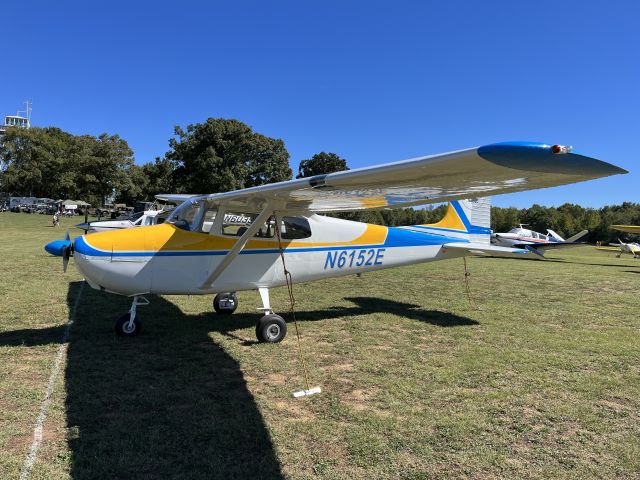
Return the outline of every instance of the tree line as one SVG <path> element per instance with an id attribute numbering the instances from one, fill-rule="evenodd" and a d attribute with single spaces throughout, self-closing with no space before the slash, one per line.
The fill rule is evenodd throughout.
<path id="1" fill-rule="evenodd" d="M 289 164 L 290 157 L 283 140 L 269 137 L 253 131 L 251 127 L 237 120 L 209 118 L 205 122 L 175 127 L 174 137 L 168 140 L 169 149 L 163 156 L 142 165 L 135 164 L 133 152 L 126 141 L 117 135 L 73 135 L 55 127 L 23 129 L 19 128 L 8 129 L 0 144 L 0 191 L 8 195 L 81 199 L 99 207 L 109 199 L 129 204 L 139 200 L 152 200 L 157 193 L 215 193 L 292 179 L 293 173 Z M 492 207 L 492 228 L 498 232 L 508 231 L 519 224 L 528 224 L 529 228 L 544 233 L 548 227 L 566 237 L 584 229 L 591 231 L 586 240 L 613 241 L 617 234 L 609 229 L 611 224 L 640 224 L 640 205 L 627 202 L 622 205 L 594 209 L 568 203 L 557 208 L 537 205 L 524 209 Z M 339 214 L 343 218 L 390 226 L 435 223 L 445 214 L 446 206 L 430 207 L 420 209 L 373 210 Z M 345 159 L 332 152 L 320 152 L 300 162 L 296 177 L 300 178 L 350 169 Z"/>

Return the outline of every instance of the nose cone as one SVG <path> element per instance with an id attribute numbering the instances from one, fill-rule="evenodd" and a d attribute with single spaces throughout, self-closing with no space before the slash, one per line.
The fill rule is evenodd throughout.
<path id="1" fill-rule="evenodd" d="M 63 249 L 66 247 L 70 247 L 72 243 L 71 240 L 56 240 L 49 243 L 44 246 L 45 251 L 52 255 L 57 256 L 63 256 Z"/>

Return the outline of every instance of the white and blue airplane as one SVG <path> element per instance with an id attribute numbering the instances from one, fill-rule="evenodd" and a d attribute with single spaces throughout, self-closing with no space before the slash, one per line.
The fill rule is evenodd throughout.
<path id="1" fill-rule="evenodd" d="M 533 254 L 529 250 L 491 245 L 489 196 L 579 182 L 628 172 L 613 165 L 571 152 L 565 147 L 539 143 L 511 142 L 490 145 L 393 163 L 271 184 L 223 193 L 176 198 L 184 201 L 163 224 L 85 235 L 56 245 L 64 254 L 65 263 L 73 253 L 77 267 L 92 288 L 133 298 L 131 309 L 117 320 L 115 330 L 120 336 L 134 336 L 142 330 L 136 307 L 148 303 L 145 294 L 217 294 L 212 305 L 219 314 L 232 314 L 238 304 L 235 291 L 258 290 L 264 314 L 256 323 L 256 336 L 260 342 L 279 342 L 285 337 L 287 328 L 284 319 L 273 311 L 269 299 L 269 289 L 286 284 L 288 280 L 298 283 L 412 264 L 472 255 L 509 256 L 521 257 Z M 436 224 L 394 228 L 327 217 L 321 213 L 396 208 L 450 201 L 446 216 Z"/>
<path id="2" fill-rule="evenodd" d="M 589 233 L 588 230 L 583 230 L 565 240 L 565 239 L 551 229 L 547 229 L 547 234 L 543 234 L 526 228 L 524 224 L 518 226 L 505 233 L 491 233 L 491 244 L 499 246 L 517 248 L 525 248 L 544 257 L 544 251 L 559 248 L 580 246 L 585 244 L 577 241 Z"/>

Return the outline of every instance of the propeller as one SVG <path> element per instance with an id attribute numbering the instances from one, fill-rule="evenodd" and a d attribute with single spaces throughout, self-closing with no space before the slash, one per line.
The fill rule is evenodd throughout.
<path id="1" fill-rule="evenodd" d="M 63 268 L 63 272 L 66 273 L 70 257 L 73 255 L 73 245 L 70 240 L 70 236 L 67 230 L 65 237 L 65 244 L 62 248 Z"/>

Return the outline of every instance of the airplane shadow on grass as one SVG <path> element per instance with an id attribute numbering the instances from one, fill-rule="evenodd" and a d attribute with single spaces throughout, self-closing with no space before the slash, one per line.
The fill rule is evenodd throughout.
<path id="1" fill-rule="evenodd" d="M 477 321 L 451 313 L 434 310 L 425 310 L 418 305 L 400 302 L 392 300 L 374 297 L 344 297 L 345 300 L 356 304 L 350 307 L 339 306 L 326 309 L 309 311 L 301 310 L 295 310 L 296 320 L 303 322 L 310 321 L 326 321 L 334 319 L 364 315 L 382 312 L 403 317 L 441 327 L 474 326 L 480 324 Z M 253 327 L 260 315 L 235 314 L 230 316 L 218 316 L 210 329 L 241 341 L 245 346 L 257 343 L 253 340 L 244 340 L 231 333 L 235 330 Z M 288 322 L 290 316 L 283 310 L 279 312 Z M 211 314 L 203 314 L 209 319 Z"/>
<path id="2" fill-rule="evenodd" d="M 95 291 L 84 285 L 75 315 L 68 346 L 65 376 L 68 442 L 71 453 L 70 473 L 73 479 L 114 478 L 124 479 L 187 478 L 284 478 L 268 429 L 246 384 L 239 363 L 209 336 L 209 332 L 216 331 L 236 338 L 232 331 L 254 325 L 259 315 L 215 316 L 211 314 L 188 315 L 162 297 L 152 296 L 150 305 L 139 311 L 152 333 L 142 335 L 130 339 L 117 337 L 113 332 L 114 319 L 129 308 L 129 299 Z M 422 310 L 419 306 L 383 299 L 363 297 L 347 297 L 354 307 L 338 307 L 326 310 L 296 312 L 300 321 L 326 320 L 383 311 L 443 327 L 475 325 L 476 321 L 444 312 Z M 0 334 L 0 345 L 33 345 L 59 343 L 65 331 L 65 325 L 39 330 L 24 330 Z M 70 283 L 67 298 L 69 311 L 73 312 L 82 282 Z"/>

